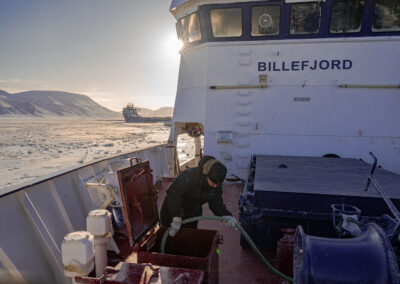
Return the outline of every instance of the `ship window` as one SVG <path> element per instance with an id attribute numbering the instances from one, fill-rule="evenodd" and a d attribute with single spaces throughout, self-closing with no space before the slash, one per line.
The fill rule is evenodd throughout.
<path id="1" fill-rule="evenodd" d="M 280 6 L 262 6 L 258 7 L 252 7 L 251 32 L 252 36 L 260 36 L 277 35 L 279 34 L 280 16 Z"/>
<path id="2" fill-rule="evenodd" d="M 396 31 L 400 31 L 400 1 L 396 0 L 376 0 L 376 2 L 373 19 L 372 31 L 377 32 Z"/>
<path id="3" fill-rule="evenodd" d="M 315 34 L 319 33 L 321 10 L 319 3 L 313 3 L 305 3 L 293 4 L 291 5 L 290 24 L 290 34 Z"/>
<path id="4" fill-rule="evenodd" d="M 210 14 L 213 33 L 214 37 L 238 37 L 242 35 L 242 8 L 229 8 L 227 9 L 212 9 Z"/>
<path id="5" fill-rule="evenodd" d="M 185 43 L 189 43 L 197 41 L 201 39 L 201 35 L 199 18 L 197 14 L 197 12 L 186 17 L 180 19 L 180 23 L 181 23 L 180 27 L 178 30 L 178 38 L 184 42 Z"/>
<path id="6" fill-rule="evenodd" d="M 359 32 L 361 29 L 362 20 L 364 8 L 364 1 L 356 0 L 350 0 L 346 1 L 342 1 L 333 3 L 332 6 L 330 26 L 330 33 L 346 33 Z"/>

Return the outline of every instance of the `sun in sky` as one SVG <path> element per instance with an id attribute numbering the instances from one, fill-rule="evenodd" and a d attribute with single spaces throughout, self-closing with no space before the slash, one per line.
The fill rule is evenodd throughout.
<path id="1" fill-rule="evenodd" d="M 183 46 L 184 45 L 182 41 L 178 39 L 176 35 L 172 34 L 167 37 L 166 36 L 165 45 L 165 52 L 172 56 L 177 54 L 182 50 Z"/>
<path id="2" fill-rule="evenodd" d="M 163 106 L 172 106 L 175 99 L 180 57 L 179 50 L 182 46 L 177 37 L 175 27 L 176 21 L 169 11 L 170 1 L 161 0 L 145 1 L 120 0 L 117 6 L 113 1 L 103 0 L 89 1 L 75 0 L 55 2 L 51 0 L 16 0 L 0 1 L 0 17 L 1 21 L 0 38 L 8 40 L 1 41 L 0 48 L 0 88 L 11 93 L 32 90 L 55 90 L 87 95 L 104 106 L 114 110 L 120 110 L 130 101 L 134 101 L 138 106 L 156 109 Z"/>

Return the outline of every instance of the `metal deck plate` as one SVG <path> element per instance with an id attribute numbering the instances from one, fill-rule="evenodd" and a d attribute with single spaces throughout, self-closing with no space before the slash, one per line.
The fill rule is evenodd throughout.
<path id="1" fill-rule="evenodd" d="M 356 159 L 340 158 L 304 157 L 282 156 L 276 156 L 256 155 L 256 166 L 254 186 L 254 190 L 259 191 L 291 192 L 296 193 L 307 193 L 337 195 L 372 197 L 378 197 L 379 195 L 372 183 L 367 191 L 364 191 L 370 171 L 372 165 Z M 378 168 L 377 168 L 374 175 L 385 190 L 388 196 L 392 198 L 400 198 L 400 175 Z"/>

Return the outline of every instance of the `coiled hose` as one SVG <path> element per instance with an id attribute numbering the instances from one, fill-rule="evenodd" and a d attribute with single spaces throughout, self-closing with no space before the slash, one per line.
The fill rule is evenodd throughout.
<path id="1" fill-rule="evenodd" d="M 247 233 L 240 225 L 236 223 L 234 227 L 240 231 L 240 232 L 250 245 L 253 250 L 262 260 L 267 267 L 274 273 L 286 280 L 293 282 L 293 279 L 282 273 L 274 268 L 267 260 L 262 254 L 251 239 Z M 182 225 L 183 224 L 189 223 L 201 220 L 216 220 L 220 221 L 225 222 L 228 220 L 223 217 L 217 216 L 199 216 L 197 217 L 189 218 L 182 221 Z M 165 245 L 171 228 L 168 228 L 165 232 L 162 239 L 161 246 L 161 253 L 164 254 L 165 252 Z"/>

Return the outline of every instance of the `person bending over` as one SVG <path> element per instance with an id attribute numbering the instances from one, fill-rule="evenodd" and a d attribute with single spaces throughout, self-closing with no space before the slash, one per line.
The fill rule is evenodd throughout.
<path id="1" fill-rule="evenodd" d="M 167 227 L 171 226 L 170 236 L 174 236 L 178 232 L 182 225 L 182 220 L 185 219 L 202 215 L 202 205 L 208 203 L 210 210 L 217 216 L 222 216 L 226 218 L 227 225 L 234 227 L 237 222 L 225 205 L 222 198 L 222 182 L 224 181 L 227 171 L 226 167 L 212 156 L 204 156 L 199 162 L 197 167 L 187 169 L 177 176 L 174 181 L 167 190 L 167 194 L 163 202 L 160 213 L 161 225 Z M 197 222 L 183 224 L 184 227 L 197 228 Z"/>

